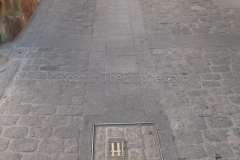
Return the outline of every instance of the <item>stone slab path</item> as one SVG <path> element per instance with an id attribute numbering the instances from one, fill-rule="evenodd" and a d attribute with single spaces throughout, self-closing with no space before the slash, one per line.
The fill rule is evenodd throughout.
<path id="1" fill-rule="evenodd" d="M 32 20 L 14 43 L 0 46 L 0 94 L 2 94 L 0 102 L 0 160 L 91 160 L 92 154 L 93 124 L 153 122 L 157 130 L 157 134 L 160 144 L 160 150 L 164 160 L 215 160 L 219 159 L 230 160 L 240 160 L 240 18 L 240 6 L 238 0 L 229 0 L 229 5 L 221 0 L 116 0 L 43 0 Z M 150 150 L 143 148 L 142 153 L 128 156 L 128 160 L 134 158 L 141 160 L 154 153 Z"/>

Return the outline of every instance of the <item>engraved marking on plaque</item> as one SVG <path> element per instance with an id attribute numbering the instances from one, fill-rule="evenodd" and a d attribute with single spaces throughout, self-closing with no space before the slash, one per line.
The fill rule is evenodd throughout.
<path id="1" fill-rule="evenodd" d="M 109 154 L 110 158 L 124 158 L 125 156 L 125 141 L 119 141 L 121 140 L 117 141 L 111 140 L 109 142 Z"/>

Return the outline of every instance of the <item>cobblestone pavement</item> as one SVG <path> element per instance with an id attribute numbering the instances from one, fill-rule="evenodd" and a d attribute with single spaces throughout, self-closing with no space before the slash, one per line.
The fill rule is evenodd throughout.
<path id="1" fill-rule="evenodd" d="M 158 141 L 156 134 L 156 129 L 153 125 L 140 124 L 136 125 L 128 125 L 110 126 L 112 125 L 106 126 L 95 126 L 94 153 L 94 159 L 97 160 L 109 159 L 115 155 L 122 155 L 122 159 L 126 160 L 139 159 L 153 160 L 158 160 L 162 159 Z M 118 147 L 111 147 L 114 146 L 114 142 L 120 142 Z"/>
<path id="2" fill-rule="evenodd" d="M 0 47 L 0 96 L 2 95 L 0 103 L 0 160 L 90 160 L 92 155 L 93 124 L 104 123 L 118 123 L 151 122 L 155 123 L 164 160 L 192 160 L 196 159 L 209 160 L 240 160 L 240 50 L 239 46 L 240 36 L 240 3 L 236 0 L 167 0 L 43 0 L 31 22 L 16 41 Z"/>

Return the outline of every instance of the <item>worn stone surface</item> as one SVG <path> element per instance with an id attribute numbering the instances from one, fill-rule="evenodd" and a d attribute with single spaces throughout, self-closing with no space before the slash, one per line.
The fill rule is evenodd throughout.
<path id="1" fill-rule="evenodd" d="M 86 160 L 91 159 L 93 130 L 93 124 L 108 123 L 155 122 L 162 152 L 163 158 L 172 160 L 183 159 L 239 159 L 239 140 L 240 112 L 239 101 L 240 85 L 239 24 L 240 7 L 238 1 L 234 0 L 227 2 L 220 0 L 201 1 L 197 0 L 183 0 L 179 1 L 171 0 L 77 0 L 50 0 L 42 1 L 30 23 L 15 42 L 0 46 L 0 78 L 0 92 L 2 96 L 0 102 L 0 128 L 1 138 L 0 159 L 37 159 L 75 159 Z M 128 138 L 130 146 L 140 146 L 144 144 L 145 150 L 141 148 L 132 148 L 128 158 L 144 159 L 158 155 L 154 149 L 150 150 L 156 142 L 147 136 L 150 129 L 141 129 L 126 129 L 135 133 L 135 139 Z M 119 136 L 126 134 L 124 130 L 118 130 L 117 134 L 109 130 L 108 135 L 115 134 Z M 95 156 L 102 160 L 105 154 L 103 150 L 99 150 Z M 96 148 L 105 148 L 105 143 L 97 143 Z M 32 9 L 24 14 L 28 18 Z M 30 6 L 26 1 L 23 5 Z M 97 138 L 105 139 L 104 135 Z M 131 138 L 131 133 L 126 135 Z M 11 7 L 8 2 L 7 7 Z"/>

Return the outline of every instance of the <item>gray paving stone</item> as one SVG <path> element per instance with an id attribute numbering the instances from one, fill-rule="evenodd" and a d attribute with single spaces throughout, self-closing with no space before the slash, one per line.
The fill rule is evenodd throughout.
<path id="1" fill-rule="evenodd" d="M 188 92 L 188 95 L 194 97 L 203 96 L 208 95 L 208 91 L 206 90 L 192 90 Z"/>
<path id="2" fill-rule="evenodd" d="M 55 106 L 35 106 L 37 107 L 33 107 L 31 110 L 31 114 L 34 115 L 50 115 L 55 113 L 56 111 L 56 110 Z"/>
<path id="3" fill-rule="evenodd" d="M 64 144 L 63 140 L 57 139 L 59 140 L 45 139 L 43 140 L 40 142 L 39 141 L 38 151 L 40 152 L 51 153 L 58 152 L 62 152 L 64 148 L 64 147 L 63 143 Z"/>
<path id="4" fill-rule="evenodd" d="M 12 128 L 5 129 L 3 133 L 4 138 L 5 137 L 14 138 L 22 138 L 26 136 L 28 132 L 28 128 L 26 127 L 10 127 Z"/>
<path id="5" fill-rule="evenodd" d="M 42 138 L 50 137 L 52 133 L 52 128 L 50 127 L 32 127 L 29 132 L 29 136 L 31 137 L 35 137 Z"/>
<path id="6" fill-rule="evenodd" d="M 205 140 L 208 142 L 227 142 L 228 139 L 227 139 L 229 136 L 229 131 L 227 130 L 205 130 L 204 133 Z"/>
<path id="7" fill-rule="evenodd" d="M 21 69 L 24 71 L 37 71 L 39 67 L 40 66 L 34 65 L 28 65 L 24 67 Z"/>
<path id="8" fill-rule="evenodd" d="M 162 150 L 163 156 L 165 160 L 178 160 L 179 159 L 178 156 L 177 149 L 176 151 L 175 145 L 173 145 L 169 147 L 162 147 Z"/>
<path id="9" fill-rule="evenodd" d="M 126 123 L 135 122 L 139 122 L 145 119 L 145 113 L 144 109 L 121 109 L 113 110 L 115 109 L 110 109 L 106 111 L 105 110 L 104 117 L 104 122 L 107 123 Z"/>
<path id="10" fill-rule="evenodd" d="M 231 145 L 233 149 L 233 151 L 235 154 L 235 155 L 239 156 L 240 154 L 240 145 L 238 144 L 236 144 L 232 143 Z"/>
<path id="11" fill-rule="evenodd" d="M 21 154 L 17 153 L 0 153 L 0 158 L 3 160 L 20 160 L 21 158 Z"/>
<path id="12" fill-rule="evenodd" d="M 222 77 L 218 74 L 201 74 L 201 77 L 205 80 L 220 80 L 221 78 Z"/>
<path id="13" fill-rule="evenodd" d="M 38 126 L 42 124 L 45 118 L 44 116 L 21 116 L 23 117 L 19 117 L 18 124 L 25 126 Z"/>
<path id="14" fill-rule="evenodd" d="M 3 151 L 7 149 L 9 142 L 9 141 L 10 140 L 6 139 L 1 138 L 0 141 L 1 139 L 0 144 L 0 151 Z M 0 157 L 1 157 L 1 156 L 0 155 Z"/>
<path id="15" fill-rule="evenodd" d="M 233 91 L 229 88 L 222 87 L 220 88 L 214 88 L 209 91 L 214 95 L 228 95 L 233 94 Z"/>
<path id="16" fill-rule="evenodd" d="M 43 66 L 39 68 L 41 69 L 39 70 L 44 71 L 60 71 L 60 70 L 59 66 Z"/>
<path id="17" fill-rule="evenodd" d="M 209 60 L 203 59 L 199 60 L 201 59 L 191 59 L 190 62 L 191 60 L 191 65 L 194 66 L 209 66 L 210 65 L 208 61 Z"/>
<path id="18" fill-rule="evenodd" d="M 222 85 L 217 81 L 204 81 L 203 80 L 202 85 L 207 88 L 212 87 L 219 87 Z"/>
<path id="19" fill-rule="evenodd" d="M 220 157 L 225 158 L 229 158 L 234 156 L 233 152 L 230 145 L 228 144 L 222 143 L 219 143 L 215 144 L 206 144 L 206 148 L 208 156 L 214 158 L 217 156 Z"/>
<path id="20" fill-rule="evenodd" d="M 210 60 L 213 65 L 224 65 L 222 64 L 229 65 L 232 61 L 233 60 L 229 57 L 225 57 L 227 58 L 214 58 Z"/>
<path id="21" fill-rule="evenodd" d="M 77 153 L 78 151 L 78 140 L 76 139 L 70 139 L 72 140 L 68 140 L 65 145 L 66 151 L 68 153 Z"/>
<path id="22" fill-rule="evenodd" d="M 220 66 L 215 66 L 211 67 L 212 71 L 215 72 L 229 72 L 230 71 L 230 67 L 226 65 L 222 65 Z"/>
<path id="23" fill-rule="evenodd" d="M 60 106 L 59 105 L 58 110 L 56 114 L 61 115 L 67 116 L 71 116 L 82 115 L 83 114 L 83 110 L 82 106 L 78 105 L 69 105 L 67 106 Z"/>
<path id="24" fill-rule="evenodd" d="M 108 84 L 110 85 L 106 85 L 105 94 L 107 96 L 116 96 L 120 95 L 131 96 L 139 96 L 141 92 L 140 92 L 141 90 L 140 85 L 136 84 L 116 84 L 112 85 Z"/>
<path id="25" fill-rule="evenodd" d="M 23 88 L 26 87 L 33 87 L 34 86 L 36 81 L 34 80 L 24 80 L 20 79 L 22 80 L 17 80 L 15 84 L 15 87 Z"/>
<path id="26" fill-rule="evenodd" d="M 186 122 L 188 129 L 192 130 L 190 129 L 206 129 L 207 128 L 205 120 L 205 118 L 201 117 L 192 117 L 194 118 L 190 118 L 188 122 L 187 123 Z"/>
<path id="27" fill-rule="evenodd" d="M 0 125 L 5 126 L 14 125 L 18 119 L 18 116 L 0 116 Z"/>
<path id="28" fill-rule="evenodd" d="M 53 158 L 53 160 L 66 160 L 64 159 L 73 160 L 78 160 L 78 155 L 76 154 L 63 154 L 59 156 Z"/>
<path id="29" fill-rule="evenodd" d="M 161 130 L 158 130 L 158 134 L 160 141 L 161 147 L 171 147 L 171 145 L 174 145 L 174 136 L 172 134 L 171 130 L 165 129 Z"/>
<path id="30" fill-rule="evenodd" d="M 46 119 L 44 122 L 45 125 L 50 126 L 63 126 L 67 124 L 68 122 L 68 117 L 64 116 L 51 116 L 47 118 Z"/>
<path id="31" fill-rule="evenodd" d="M 55 131 L 54 135 L 57 137 L 62 138 L 79 138 L 80 136 L 80 129 L 75 128 L 71 127 L 70 128 L 66 127 L 60 127 L 62 128 L 57 128 Z"/>
<path id="32" fill-rule="evenodd" d="M 14 139 L 10 144 L 10 149 L 11 151 L 22 152 L 32 152 L 36 150 L 37 148 L 38 140 L 26 138 L 21 138 L 19 139 Z"/>
<path id="33" fill-rule="evenodd" d="M 81 129 L 82 129 L 83 123 L 83 117 L 71 117 L 69 120 L 69 126 L 73 127 L 77 127 Z"/>
<path id="34" fill-rule="evenodd" d="M 192 159 L 198 159 L 206 157 L 206 153 L 202 145 L 195 145 L 193 146 L 179 146 L 178 149 L 179 158 Z"/>
<path id="35" fill-rule="evenodd" d="M 23 156 L 22 155 L 21 160 L 51 160 L 51 156 L 43 153 L 34 153 L 36 154 L 24 155 Z"/>
<path id="36" fill-rule="evenodd" d="M 193 67 L 192 66 L 191 71 L 197 74 L 205 73 L 209 73 L 210 72 L 210 68 L 208 67 L 206 67 L 202 66 L 204 67 L 200 66 L 198 67 Z"/>
<path id="37" fill-rule="evenodd" d="M 31 105 L 11 105 L 13 106 L 9 106 L 5 112 L 7 114 L 15 114 L 24 115 L 28 114 L 28 113 L 30 109 Z"/>
<path id="38" fill-rule="evenodd" d="M 137 73 L 138 71 L 137 64 L 137 60 L 135 56 L 107 56 L 106 59 L 106 67 L 105 69 L 106 73 Z"/>
<path id="39" fill-rule="evenodd" d="M 49 60 L 57 59 L 59 55 L 59 53 L 43 53 L 42 56 L 42 58 L 45 58 Z M 49 52 L 49 51 L 48 50 L 48 52 Z"/>
<path id="40" fill-rule="evenodd" d="M 233 90 L 234 92 L 239 94 L 240 92 L 240 87 L 234 87 Z"/>
<path id="41" fill-rule="evenodd" d="M 234 134 L 237 138 L 240 138 L 240 128 L 233 128 L 232 130 Z"/>
<path id="42" fill-rule="evenodd" d="M 35 65 L 50 65 L 50 60 L 49 60 L 45 58 L 44 59 L 42 58 L 37 58 L 33 60 L 32 64 Z M 34 67 L 34 66 L 33 65 L 33 67 Z"/>
<path id="43" fill-rule="evenodd" d="M 208 124 L 210 127 L 215 128 L 228 128 L 233 126 L 233 124 L 230 118 L 229 118 L 225 116 L 221 116 L 217 117 L 211 117 L 207 118 Z"/>
<path id="44" fill-rule="evenodd" d="M 240 97 L 231 96 L 229 99 L 235 104 L 240 104 Z"/>
<path id="45" fill-rule="evenodd" d="M 230 79 L 228 80 L 223 80 L 222 83 L 223 86 L 230 87 L 240 86 L 240 82 L 238 80 L 234 79 Z"/>
<path id="46" fill-rule="evenodd" d="M 224 79 L 239 79 L 240 75 L 238 72 L 231 72 L 229 73 L 222 73 L 223 80 Z"/>
<path id="47" fill-rule="evenodd" d="M 180 131 L 175 133 L 177 134 L 176 135 L 175 139 L 178 141 L 182 142 L 186 144 L 197 144 L 202 143 L 204 142 L 202 134 L 200 131 L 192 131 L 188 132 Z"/>
<path id="48" fill-rule="evenodd" d="M 26 58 L 41 58 L 42 52 L 30 52 L 26 54 L 25 57 Z"/>
<path id="49" fill-rule="evenodd" d="M 53 35 L 49 34 L 47 35 L 42 35 L 38 37 L 36 43 L 35 42 L 35 47 L 50 48 L 53 46 L 57 48 L 66 48 L 64 47 L 71 48 L 79 48 L 86 49 L 86 50 L 90 48 L 91 40 L 89 35 L 58 35 L 60 34 Z"/>

